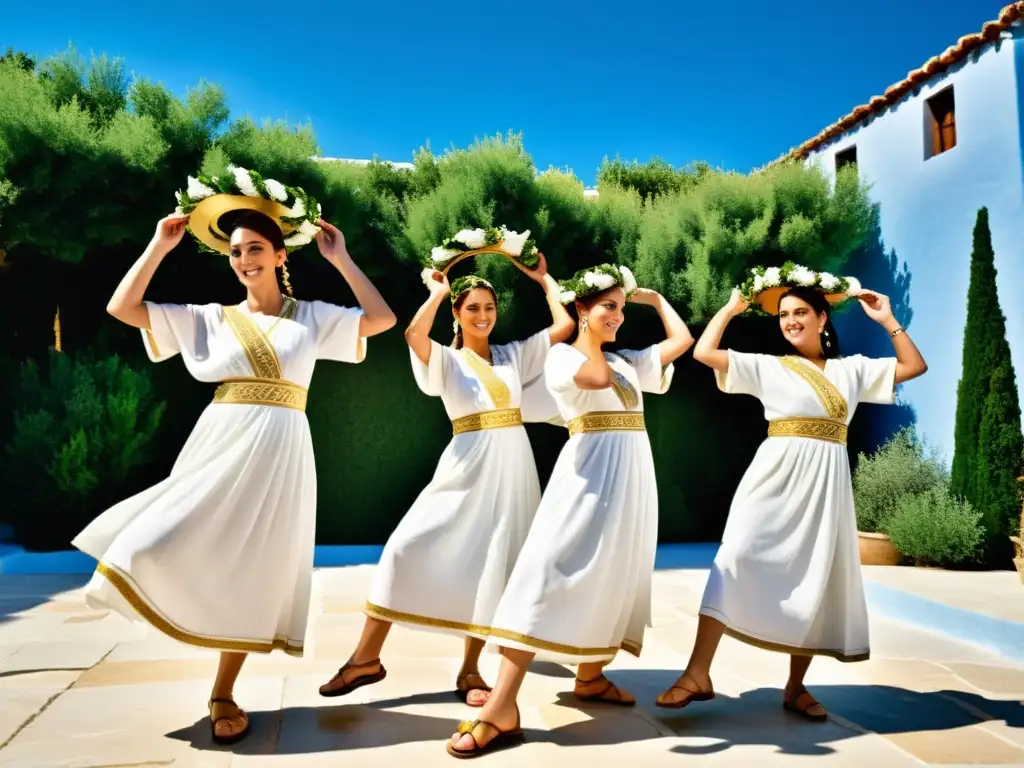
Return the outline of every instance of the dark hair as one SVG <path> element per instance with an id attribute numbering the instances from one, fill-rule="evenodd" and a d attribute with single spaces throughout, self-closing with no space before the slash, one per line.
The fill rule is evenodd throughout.
<path id="1" fill-rule="evenodd" d="M 779 300 L 779 308 L 781 313 L 781 302 L 786 298 L 792 296 L 797 298 L 810 305 L 817 315 L 825 313 L 826 319 L 820 338 L 823 359 L 840 358 L 840 348 L 839 339 L 831 318 L 831 306 L 822 292 L 814 288 L 805 286 L 797 286 L 786 291 Z"/>
<path id="2" fill-rule="evenodd" d="M 257 211 L 245 209 L 226 212 L 219 217 L 217 224 L 218 228 L 229 236 L 237 229 L 242 228 L 252 230 L 270 242 L 275 251 L 285 249 L 284 235 L 279 225 L 267 215 Z"/>
<path id="3" fill-rule="evenodd" d="M 487 285 L 479 284 L 469 288 L 458 295 L 453 303 L 453 310 L 457 313 L 461 308 L 469 294 L 474 290 L 479 289 L 485 290 L 489 292 L 494 300 L 496 307 L 498 303 L 498 300 L 494 289 Z M 451 344 L 452 348 L 459 349 L 463 346 L 463 336 L 461 324 L 457 324 L 455 335 Z"/>

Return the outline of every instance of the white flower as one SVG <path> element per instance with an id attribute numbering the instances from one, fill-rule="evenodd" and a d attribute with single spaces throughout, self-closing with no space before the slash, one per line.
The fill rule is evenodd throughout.
<path id="1" fill-rule="evenodd" d="M 502 226 L 501 231 L 502 241 L 501 250 L 508 255 L 515 257 L 519 257 L 522 253 L 524 245 L 530 234 L 529 229 L 520 234 L 509 230 Z"/>
<path id="2" fill-rule="evenodd" d="M 297 231 L 311 238 L 315 236 L 321 229 L 307 220 L 302 222 L 297 229 Z"/>
<path id="3" fill-rule="evenodd" d="M 178 216 L 183 216 L 184 212 L 182 207 L 183 206 L 180 205 L 176 206 L 174 210 L 174 214 Z"/>
<path id="4" fill-rule="evenodd" d="M 862 291 L 861 283 L 855 277 L 845 277 L 848 283 L 848 287 L 846 293 L 849 296 L 854 296 Z"/>
<path id="5" fill-rule="evenodd" d="M 295 247 L 305 245 L 311 242 L 311 238 L 303 233 L 297 231 L 284 239 L 285 245 L 289 247 Z"/>
<path id="6" fill-rule="evenodd" d="M 322 207 L 320 203 L 317 203 L 317 217 L 321 219 L 322 213 Z"/>
<path id="7" fill-rule="evenodd" d="M 182 195 L 180 191 L 175 191 L 174 195 L 177 203 L 180 206 L 184 203 Z"/>
<path id="8" fill-rule="evenodd" d="M 571 303 L 576 300 L 576 292 L 569 290 L 565 290 L 560 292 L 559 296 L 559 300 L 561 304 L 566 305 Z"/>
<path id="9" fill-rule="evenodd" d="M 436 270 L 432 268 L 428 267 L 423 269 L 421 273 L 421 278 L 425 286 L 430 287 L 430 284 L 433 280 L 433 275 Z"/>
<path id="10" fill-rule="evenodd" d="M 764 275 L 764 287 L 778 287 L 781 279 L 781 273 L 780 268 L 776 267 L 766 268 Z"/>
<path id="11" fill-rule="evenodd" d="M 285 202 L 287 200 L 288 194 L 284 185 L 276 180 L 272 179 L 264 179 L 264 184 L 271 199 L 281 202 Z"/>
<path id="12" fill-rule="evenodd" d="M 212 196 L 216 194 L 215 190 L 201 182 L 196 178 L 189 176 L 187 186 L 187 195 L 193 201 L 197 201 Z"/>
<path id="13" fill-rule="evenodd" d="M 284 215 L 293 218 L 298 218 L 306 215 L 305 203 L 301 197 L 296 197 L 293 205 L 291 208 L 287 209 Z"/>
<path id="14" fill-rule="evenodd" d="M 261 197 L 249 173 L 246 169 L 233 165 L 229 165 L 228 170 L 233 176 L 236 185 L 242 195 L 252 197 Z"/>
<path id="15" fill-rule="evenodd" d="M 587 285 L 602 291 L 612 288 L 617 283 L 614 277 L 603 272 L 587 271 L 583 278 L 583 282 Z"/>
<path id="16" fill-rule="evenodd" d="M 478 228 L 476 229 L 465 229 L 458 232 L 453 239 L 461 243 L 471 250 L 482 248 L 486 244 L 484 229 Z"/>
<path id="17" fill-rule="evenodd" d="M 458 255 L 458 252 L 447 250 L 440 246 L 436 246 L 431 251 L 431 260 L 435 263 L 444 263 L 449 261 L 453 258 Z"/>
<path id="18" fill-rule="evenodd" d="M 838 283 L 838 278 L 826 272 L 820 273 L 820 284 L 821 288 L 827 291 L 832 290 Z"/>
<path id="19" fill-rule="evenodd" d="M 758 294 L 763 290 L 764 286 L 764 279 L 763 275 L 758 274 L 754 276 L 752 292 L 753 291 L 754 294 Z"/>
<path id="20" fill-rule="evenodd" d="M 810 286 L 814 284 L 816 280 L 816 276 L 813 271 L 798 265 L 793 268 L 789 273 L 789 279 L 801 286 Z"/>
<path id="21" fill-rule="evenodd" d="M 631 270 L 624 266 L 619 266 L 619 270 L 623 280 L 623 289 L 626 294 L 629 295 L 636 291 L 638 287 L 636 280 Z"/>

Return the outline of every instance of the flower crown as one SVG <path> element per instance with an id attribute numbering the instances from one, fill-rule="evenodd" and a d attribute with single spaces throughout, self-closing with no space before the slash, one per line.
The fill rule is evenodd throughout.
<path id="1" fill-rule="evenodd" d="M 190 216 L 189 230 L 205 250 L 227 254 L 229 233 L 221 232 L 218 226 L 219 217 L 230 211 L 250 209 L 266 214 L 281 226 L 286 248 L 290 251 L 309 244 L 321 228 L 316 224 L 321 214 L 321 205 L 300 187 L 287 186 L 273 179 L 264 179 L 259 173 L 229 164 L 227 176 L 207 176 L 203 174 L 188 177 L 186 189 L 175 193 L 178 204 L 175 213 Z"/>
<path id="2" fill-rule="evenodd" d="M 861 285 L 856 278 L 835 276 L 827 272 L 818 272 L 791 262 L 786 262 L 782 267 L 769 267 L 757 266 L 750 269 L 748 276 L 739 286 L 741 297 L 753 305 L 759 305 L 762 311 L 777 315 L 779 302 L 786 291 L 796 287 L 809 287 L 823 293 L 829 302 L 835 304 L 841 303 L 861 290 Z"/>
<path id="3" fill-rule="evenodd" d="M 481 287 L 486 288 L 494 292 L 495 290 L 492 284 L 482 277 L 475 275 L 468 275 L 454 279 L 450 284 L 450 300 L 454 304 L 461 295 L 466 292 Z M 433 268 L 428 267 L 423 270 L 421 274 L 422 281 L 428 288 L 436 270 Z"/>
<path id="4" fill-rule="evenodd" d="M 493 253 L 505 255 L 531 270 L 538 264 L 538 250 L 535 242 L 529 238 L 530 230 L 519 233 L 509 230 L 503 225 L 500 227 L 464 229 L 431 250 L 427 266 L 445 273 L 457 262 L 479 253 Z"/>
<path id="5" fill-rule="evenodd" d="M 585 297 L 606 291 L 616 286 L 622 288 L 627 298 L 637 291 L 638 286 L 632 271 L 623 265 L 601 264 L 588 269 L 578 271 L 572 278 L 559 282 L 560 292 L 559 300 L 563 305 L 567 305 Z"/>

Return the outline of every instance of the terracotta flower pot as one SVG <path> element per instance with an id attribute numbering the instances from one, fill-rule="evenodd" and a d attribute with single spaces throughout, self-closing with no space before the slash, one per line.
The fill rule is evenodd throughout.
<path id="1" fill-rule="evenodd" d="M 1023 542 L 1024 536 L 1020 537 L 1009 537 L 1015 548 L 1014 566 L 1015 566 L 1022 584 L 1024 584 L 1024 540 Z"/>
<path id="2" fill-rule="evenodd" d="M 879 565 L 892 566 L 901 564 L 902 557 L 898 550 L 887 535 L 878 533 L 858 532 L 859 541 L 860 559 L 862 565 Z"/>

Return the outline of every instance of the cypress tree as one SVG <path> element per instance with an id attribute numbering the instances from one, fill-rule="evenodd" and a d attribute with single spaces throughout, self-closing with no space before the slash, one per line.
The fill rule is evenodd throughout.
<path id="1" fill-rule="evenodd" d="M 1009 535 L 1019 514 L 1020 500 L 1016 479 L 1021 474 L 1022 450 L 1021 416 L 1016 383 L 1006 334 L 1005 319 L 999 304 L 988 211 L 983 207 L 979 212 L 974 230 L 967 312 L 962 353 L 962 376 L 959 382 L 955 431 L 955 449 L 952 467 L 952 486 L 954 493 L 967 499 L 981 512 L 990 542 Z"/>

